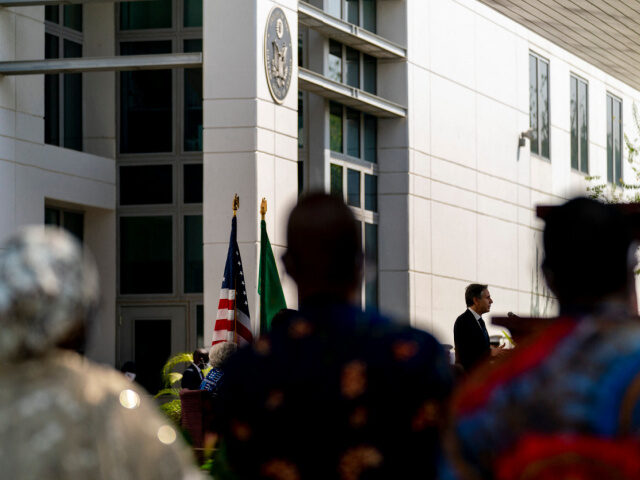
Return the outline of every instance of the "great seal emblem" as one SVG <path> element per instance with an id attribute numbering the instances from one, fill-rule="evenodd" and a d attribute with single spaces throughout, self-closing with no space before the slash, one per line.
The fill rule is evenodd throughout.
<path id="1" fill-rule="evenodd" d="M 271 95 L 275 101 L 279 104 L 283 102 L 289 90 L 292 74 L 292 53 L 291 32 L 284 11 L 278 7 L 274 7 L 269 14 L 265 31 L 264 50 L 264 58 L 267 81 Z"/>

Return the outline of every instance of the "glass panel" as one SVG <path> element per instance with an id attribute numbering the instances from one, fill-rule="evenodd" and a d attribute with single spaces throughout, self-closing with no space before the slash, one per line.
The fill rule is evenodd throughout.
<path id="1" fill-rule="evenodd" d="M 184 0 L 183 14 L 184 18 L 184 27 L 202 27 L 202 0 Z"/>
<path id="2" fill-rule="evenodd" d="M 343 167 L 339 165 L 331 164 L 330 167 L 330 193 L 342 199 L 343 199 Z"/>
<path id="3" fill-rule="evenodd" d="M 343 122 L 342 118 L 343 106 L 337 103 L 330 102 L 330 149 L 333 151 L 343 153 Z"/>
<path id="4" fill-rule="evenodd" d="M 361 207 L 360 194 L 360 172 L 352 169 L 348 169 L 347 174 L 347 201 L 348 205 L 356 207 Z"/>
<path id="5" fill-rule="evenodd" d="M 197 305 L 196 308 L 196 349 L 204 345 L 204 305 Z"/>
<path id="6" fill-rule="evenodd" d="M 125 294 L 173 293 L 173 261 L 172 216 L 150 216 L 148 217 L 120 217 L 120 293 Z"/>
<path id="7" fill-rule="evenodd" d="M 55 23 L 59 23 L 59 6 L 57 5 L 48 5 L 46 6 L 45 7 L 45 20 Z"/>
<path id="8" fill-rule="evenodd" d="M 613 131 L 614 153 L 614 162 L 615 182 L 619 184 L 622 182 L 622 165 L 621 152 L 622 136 L 621 119 L 622 121 L 621 102 L 614 99 L 613 102 L 613 125 L 614 129 Z"/>
<path id="9" fill-rule="evenodd" d="M 607 180 L 609 183 L 613 183 L 614 176 L 613 167 L 614 163 L 613 158 L 613 108 L 612 104 L 613 100 L 608 94 L 607 96 Z"/>
<path id="10" fill-rule="evenodd" d="M 571 138 L 570 142 L 571 154 L 571 167 L 575 169 L 579 169 L 579 148 L 578 125 L 578 118 L 577 87 L 578 80 L 574 77 L 570 77 L 570 118 Z"/>
<path id="11" fill-rule="evenodd" d="M 298 148 L 304 148 L 304 99 L 303 92 L 299 90 L 298 95 Z"/>
<path id="12" fill-rule="evenodd" d="M 341 6 L 342 0 L 327 0 L 326 6 L 327 10 L 326 10 L 329 14 L 339 18 L 341 18 Z"/>
<path id="13" fill-rule="evenodd" d="M 328 73 L 327 77 L 337 82 L 342 82 L 342 45 L 334 40 L 330 40 L 329 47 L 328 69 Z"/>
<path id="14" fill-rule="evenodd" d="M 203 232 L 202 215 L 184 216 L 184 285 L 185 293 L 203 293 Z"/>
<path id="15" fill-rule="evenodd" d="M 184 95 L 184 151 L 202 151 L 203 122 L 202 117 L 203 113 L 202 98 L 203 93 L 202 72 L 202 68 L 184 69 L 184 82 L 185 86 Z M 184 40 L 184 52 L 202 52 L 202 39 Z"/>
<path id="16" fill-rule="evenodd" d="M 142 1 L 138 2 L 124 2 L 120 3 L 120 29 L 125 30 L 140 29 L 169 28 L 173 25 L 171 16 L 172 4 L 172 0 L 156 0 L 147 2 Z"/>
<path id="17" fill-rule="evenodd" d="M 356 88 L 359 88 L 360 84 L 360 77 L 359 60 L 360 56 L 358 51 L 350 47 L 346 47 L 346 59 L 345 78 L 347 84 Z"/>
<path id="18" fill-rule="evenodd" d="M 370 56 L 366 54 L 363 54 L 363 90 L 376 95 L 377 89 L 377 61 L 375 57 Z"/>
<path id="19" fill-rule="evenodd" d="M 529 77 L 530 109 L 530 128 L 532 129 L 530 143 L 531 153 L 539 153 L 538 136 L 538 116 L 537 77 L 537 58 L 531 54 L 529 57 L 529 63 L 530 73 Z"/>
<path id="20" fill-rule="evenodd" d="M 364 196 L 365 210 L 377 212 L 377 176 L 373 175 L 365 174 L 364 181 Z"/>
<path id="21" fill-rule="evenodd" d="M 580 142 L 580 171 L 587 173 L 588 171 L 588 154 L 589 150 L 588 143 L 588 85 L 584 82 L 579 82 L 578 87 L 579 88 L 578 103 L 579 130 Z"/>
<path id="22" fill-rule="evenodd" d="M 161 204 L 173 204 L 172 174 L 172 165 L 145 165 L 143 166 L 121 166 L 119 169 L 120 177 L 119 181 L 120 205 L 138 205 Z"/>
<path id="23" fill-rule="evenodd" d="M 359 25 L 359 0 L 347 0 L 347 21 L 355 25 Z"/>
<path id="24" fill-rule="evenodd" d="M 49 208 L 51 207 L 45 207 L 44 224 L 47 225 L 60 226 L 60 215 L 61 213 L 59 209 Z"/>
<path id="25" fill-rule="evenodd" d="M 348 108 L 346 110 L 346 118 L 347 154 L 348 155 L 359 158 L 360 156 L 360 115 L 359 111 Z"/>
<path id="26" fill-rule="evenodd" d="M 82 73 L 75 73 L 63 75 L 64 95 L 64 147 L 81 151 L 83 142 L 82 107 Z M 64 40 L 64 58 L 76 58 L 82 56 L 82 45 L 68 40 Z"/>
<path id="27" fill-rule="evenodd" d="M 378 226 L 374 224 L 365 223 L 365 304 L 367 309 L 373 308 L 377 310 L 378 304 L 378 273 L 377 269 L 378 259 Z"/>
<path id="28" fill-rule="evenodd" d="M 302 195 L 304 188 L 304 162 L 302 161 L 298 161 L 297 163 L 297 167 L 298 189 L 298 195 Z"/>
<path id="29" fill-rule="evenodd" d="M 70 233 L 79 240 L 80 244 L 83 242 L 84 226 L 84 214 L 78 212 L 62 211 L 62 225 L 64 229 Z"/>
<path id="30" fill-rule="evenodd" d="M 44 131 L 45 143 L 55 145 L 60 145 L 60 100 L 59 96 L 60 92 L 60 77 L 57 73 L 50 75 L 45 75 L 44 110 Z M 59 58 L 59 38 L 45 32 L 45 59 Z"/>
<path id="31" fill-rule="evenodd" d="M 183 203 L 203 203 L 203 164 L 185 164 L 183 167 Z"/>
<path id="32" fill-rule="evenodd" d="M 166 152 L 172 151 L 172 70 L 137 71 L 121 72 L 121 101 L 120 149 L 122 153 Z M 148 42 L 125 42 L 121 44 L 121 55 L 171 53 L 171 41 L 150 41 Z"/>
<path id="33" fill-rule="evenodd" d="M 362 27 L 371 32 L 376 33 L 376 0 L 362 0 L 362 10 L 363 16 Z"/>
<path id="34" fill-rule="evenodd" d="M 377 118 L 371 115 L 364 114 L 364 159 L 375 164 L 377 161 Z"/>
<path id="35" fill-rule="evenodd" d="M 540 155 L 546 158 L 550 158 L 550 131 L 549 108 L 549 87 L 548 83 L 549 71 L 549 67 L 547 62 L 539 60 L 539 92 L 540 138 Z"/>
<path id="36" fill-rule="evenodd" d="M 136 368 L 136 382 L 143 386 L 151 395 L 157 393 L 162 386 L 162 380 L 161 376 L 162 368 L 165 363 L 171 355 L 171 320 L 167 319 L 145 319 L 143 320 L 136 320 L 134 324 L 134 353 Z"/>
<path id="37" fill-rule="evenodd" d="M 83 13 L 82 4 L 74 4 L 70 5 L 64 5 L 63 10 L 63 18 L 64 26 L 78 31 L 82 32 L 83 28 Z"/>

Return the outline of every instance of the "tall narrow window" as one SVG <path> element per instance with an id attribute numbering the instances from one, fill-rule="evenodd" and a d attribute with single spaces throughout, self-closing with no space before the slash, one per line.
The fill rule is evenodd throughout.
<path id="1" fill-rule="evenodd" d="M 588 87 L 585 81 L 574 76 L 570 77 L 570 112 L 571 134 L 571 164 L 572 168 L 580 171 L 586 173 L 588 172 Z"/>
<path id="2" fill-rule="evenodd" d="M 343 107 L 339 104 L 331 101 L 330 106 L 330 149 L 333 151 L 343 153 L 343 122 L 342 118 L 343 114 Z"/>
<path id="3" fill-rule="evenodd" d="M 548 61 L 532 53 L 529 55 L 530 71 L 529 81 L 530 103 L 530 126 L 532 130 L 531 139 L 531 152 L 545 158 L 550 159 L 550 129 L 549 106 L 549 65 Z"/>
<path id="4" fill-rule="evenodd" d="M 614 96 L 607 94 L 607 182 L 612 183 L 621 184 L 622 178 L 622 101 Z"/>
<path id="5" fill-rule="evenodd" d="M 328 78 L 337 82 L 342 82 L 342 44 L 336 41 L 330 40 L 329 45 L 328 73 Z"/>
<path id="6" fill-rule="evenodd" d="M 203 113 L 202 102 L 203 86 L 202 81 L 202 68 L 184 69 L 184 137 L 183 147 L 185 151 L 202 151 L 203 129 L 202 117 Z M 202 52 L 202 39 L 189 39 L 184 41 L 184 52 Z"/>
<path id="7" fill-rule="evenodd" d="M 360 53 L 356 50 L 350 47 L 346 47 L 346 72 L 345 79 L 347 84 L 356 88 L 360 88 Z"/>
<path id="8" fill-rule="evenodd" d="M 376 4 L 375 0 L 362 0 L 362 21 L 361 26 L 365 29 L 370 31 L 376 34 L 376 18 L 377 20 Z"/>
<path id="9" fill-rule="evenodd" d="M 44 105 L 45 109 L 45 143 L 82 151 L 83 146 L 82 83 L 82 73 L 73 74 L 55 74 L 45 75 Z M 71 5 L 59 6 L 45 6 L 45 58 L 75 58 L 82 57 L 83 31 L 82 5 Z"/>

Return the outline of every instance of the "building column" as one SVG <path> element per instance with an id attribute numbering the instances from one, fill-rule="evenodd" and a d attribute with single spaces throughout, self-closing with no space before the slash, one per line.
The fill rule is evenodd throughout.
<path id="1" fill-rule="evenodd" d="M 280 259 L 285 247 L 286 219 L 297 198 L 297 29 L 297 0 L 270 1 L 266 0 L 207 0 L 203 5 L 203 176 L 204 187 L 203 210 L 205 343 L 211 339 L 217 308 L 229 240 L 233 197 L 236 192 L 241 200 L 238 215 L 238 242 L 243 263 L 254 336 L 258 330 L 259 320 L 257 286 L 260 228 L 259 203 L 264 196 L 268 203 L 267 226 L 289 307 L 296 308 L 296 294 L 292 282 L 285 277 Z M 270 13 L 276 7 L 282 9 L 286 17 L 291 37 L 290 86 L 281 104 L 275 101 L 268 86 L 264 58 L 265 31 Z"/>

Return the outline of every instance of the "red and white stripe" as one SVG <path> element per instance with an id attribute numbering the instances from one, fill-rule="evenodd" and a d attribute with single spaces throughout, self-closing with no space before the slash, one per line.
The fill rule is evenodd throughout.
<path id="1" fill-rule="evenodd" d="M 242 345 L 253 342 L 253 337 L 251 331 L 250 318 L 240 310 L 235 310 L 235 298 L 236 294 L 235 290 L 223 288 L 221 290 L 216 319 L 214 326 L 212 345 L 222 342 L 232 342 Z M 235 319 L 237 312 L 237 321 Z"/>

